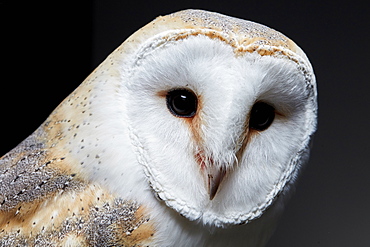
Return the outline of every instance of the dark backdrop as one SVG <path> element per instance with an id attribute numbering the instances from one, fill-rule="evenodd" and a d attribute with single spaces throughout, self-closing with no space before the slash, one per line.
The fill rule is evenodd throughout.
<path id="1" fill-rule="evenodd" d="M 275 234 L 271 240 L 269 246 L 303 247 L 320 246 L 370 246 L 370 165 L 368 161 L 370 146 L 368 141 L 370 136 L 368 111 L 370 106 L 368 96 L 370 91 L 369 70 L 369 14 L 366 2 L 346 1 L 243 1 L 228 0 L 168 1 L 104 1 L 64 3 L 51 1 L 44 3 L 28 1 L 28 4 L 0 0 L 1 45 L 0 132 L 0 157 L 35 130 L 58 104 L 113 50 L 132 33 L 159 15 L 187 8 L 197 8 L 210 10 L 262 23 L 284 33 L 302 47 L 310 59 L 314 67 L 319 87 L 319 129 L 316 135 L 310 162 L 299 182 L 296 193 L 290 202 Z"/>

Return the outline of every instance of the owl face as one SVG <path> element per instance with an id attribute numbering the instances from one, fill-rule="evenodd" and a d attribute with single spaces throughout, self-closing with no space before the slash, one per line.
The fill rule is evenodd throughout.
<path id="1" fill-rule="evenodd" d="M 123 90 L 128 103 L 128 115 L 132 136 L 132 142 L 138 158 L 154 194 L 169 207 L 190 220 L 198 220 L 204 224 L 220 227 L 229 225 L 246 223 L 262 215 L 292 180 L 307 155 L 309 138 L 314 129 L 315 111 L 314 89 L 307 77 L 311 68 L 304 65 L 302 58 L 285 49 L 275 54 L 264 55 L 260 52 L 252 51 L 230 44 L 230 39 L 220 34 L 216 38 L 210 35 L 187 33 L 182 30 L 161 33 L 145 41 L 134 54 L 124 78 L 130 81 Z"/>

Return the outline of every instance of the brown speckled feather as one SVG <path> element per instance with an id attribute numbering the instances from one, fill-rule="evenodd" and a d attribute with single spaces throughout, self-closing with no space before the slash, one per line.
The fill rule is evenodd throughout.
<path id="1" fill-rule="evenodd" d="M 113 195 L 108 191 L 95 184 L 87 183 L 70 165 L 71 160 L 66 155 L 57 155 L 47 142 L 50 138 L 41 128 L 23 142 L 0 159 L 0 210 L 0 246 L 54 246 L 58 245 L 77 246 L 142 246 L 154 233 L 149 219 L 145 214 L 143 208 L 134 202 L 126 201 Z M 46 128 L 51 124 L 47 121 L 42 127 Z"/>

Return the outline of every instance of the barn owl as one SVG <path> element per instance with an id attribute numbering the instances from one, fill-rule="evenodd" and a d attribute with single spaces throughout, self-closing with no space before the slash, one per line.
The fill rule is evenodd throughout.
<path id="1" fill-rule="evenodd" d="M 263 246 L 271 235 L 301 168 L 308 158 L 311 137 L 316 129 L 317 101 L 316 84 L 312 66 L 304 53 L 295 43 L 279 32 L 262 25 L 216 13 L 199 10 L 185 10 L 155 19 L 132 35 L 97 67 L 78 88 L 63 101 L 37 130 L 0 159 L 0 246 Z"/>

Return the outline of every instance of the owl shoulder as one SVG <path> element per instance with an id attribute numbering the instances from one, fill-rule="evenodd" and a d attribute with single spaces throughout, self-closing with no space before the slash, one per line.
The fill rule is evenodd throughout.
<path id="1" fill-rule="evenodd" d="M 72 162 L 67 156 L 59 155 L 46 147 L 42 132 L 37 131 L 0 159 L 0 246 L 18 246 L 51 245 L 95 246 L 110 245 L 135 246 L 148 244 L 153 237 L 155 230 L 144 206 L 132 201 L 125 200 L 114 195 L 104 188 L 97 184 L 90 183 L 80 174 L 72 169 L 68 162 Z"/>

